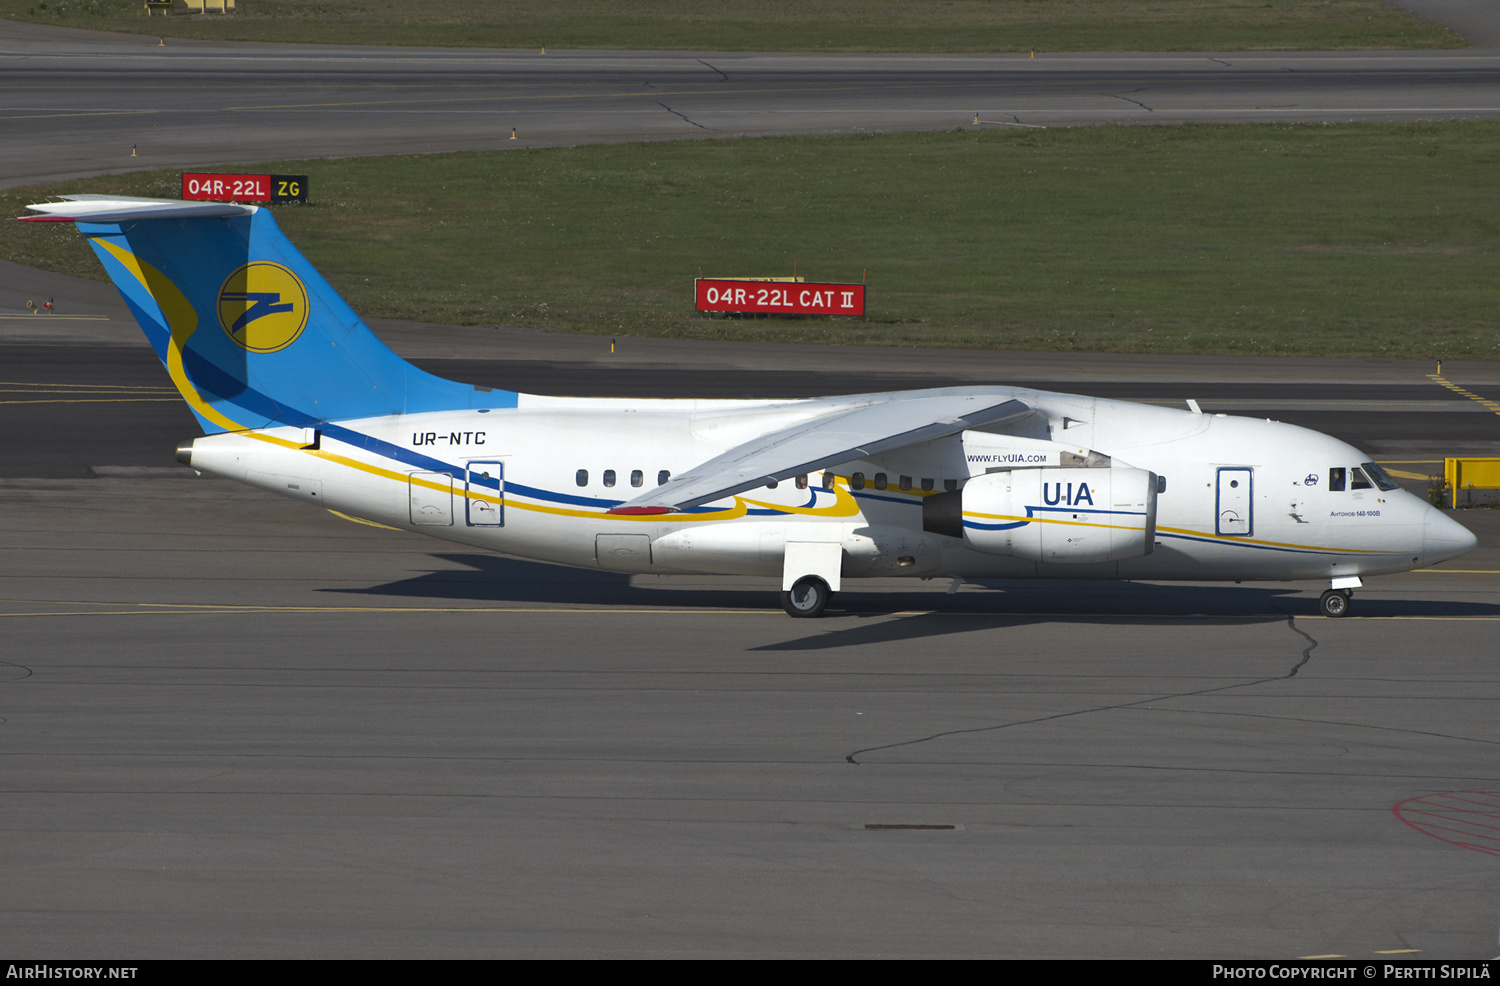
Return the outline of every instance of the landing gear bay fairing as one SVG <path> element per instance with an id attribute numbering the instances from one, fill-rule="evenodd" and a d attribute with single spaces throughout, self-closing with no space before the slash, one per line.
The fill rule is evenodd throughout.
<path id="1" fill-rule="evenodd" d="M 784 609 L 794 617 L 818 616 L 847 578 L 892 577 L 1323 581 L 1322 614 L 1343 617 L 1363 577 L 1410 570 L 1462 555 L 1477 544 L 1470 531 L 1397 485 L 1366 455 L 1336 439 L 1292 425 L 1011 387 L 959 387 L 802 400 L 653 400 L 555 398 L 461 384 L 416 369 L 383 345 L 285 237 L 268 211 L 253 206 L 80 195 L 30 207 L 33 221 L 73 221 L 88 239 L 206 434 L 178 447 L 178 459 L 193 468 L 372 521 L 514 556 L 617 572 L 780 576 Z"/>

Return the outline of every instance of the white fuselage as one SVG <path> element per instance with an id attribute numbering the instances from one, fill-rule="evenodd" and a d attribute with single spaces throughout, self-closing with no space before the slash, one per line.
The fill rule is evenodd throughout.
<path id="1" fill-rule="evenodd" d="M 1473 535 L 1422 500 L 1398 489 L 1330 487 L 1336 469 L 1346 478 L 1368 458 L 1346 443 L 1294 425 L 1015 388 L 958 389 L 1025 401 L 1035 412 L 1000 435 L 976 430 L 831 467 L 824 473 L 746 491 L 689 511 L 624 517 L 605 511 L 756 437 L 838 409 L 880 402 L 882 394 L 800 401 L 699 401 L 551 398 L 521 395 L 515 408 L 424 413 L 330 423 L 317 433 L 291 428 L 211 435 L 191 444 L 192 467 L 311 502 L 349 515 L 515 556 L 616 571 L 781 575 L 789 541 L 836 541 L 842 546 L 842 576 L 1054 577 L 1183 580 L 1333 579 L 1405 571 L 1461 554 L 1474 545 Z M 1100 461 L 1160 476 L 1153 542 L 1142 555 L 1110 561 L 1048 561 L 975 549 L 963 539 L 924 531 L 922 501 L 999 470 L 1058 469 Z M 1048 502 L 1062 525 L 1070 492 L 1055 484 Z"/>

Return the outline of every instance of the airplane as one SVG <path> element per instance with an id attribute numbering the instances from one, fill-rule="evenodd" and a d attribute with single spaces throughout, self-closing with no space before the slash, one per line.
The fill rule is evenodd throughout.
<path id="1" fill-rule="evenodd" d="M 269 210 L 253 205 L 70 194 L 30 208 L 26 221 L 74 222 L 88 240 L 206 434 L 176 448 L 184 465 L 358 518 L 512 556 L 621 573 L 698 573 L 781 577 L 783 608 L 793 617 L 817 617 L 846 580 L 872 577 L 1193 581 L 1327 581 L 1318 609 L 1327 617 L 1345 617 L 1363 578 L 1427 566 L 1462 555 L 1478 544 L 1472 532 L 1395 483 L 1369 456 L 1334 438 L 1294 425 L 1215 414 L 1007 386 L 968 386 L 794 400 L 605 399 L 540 396 L 444 380 L 408 364 L 380 341 L 281 232 Z"/>

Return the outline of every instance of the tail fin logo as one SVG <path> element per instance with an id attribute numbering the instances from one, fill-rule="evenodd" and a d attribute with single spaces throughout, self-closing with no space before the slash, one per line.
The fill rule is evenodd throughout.
<path id="1" fill-rule="evenodd" d="M 245 350 L 257 353 L 272 353 L 287 348 L 300 336 L 308 320 L 308 299 L 305 287 L 294 273 L 282 265 L 267 261 L 253 261 L 235 270 L 221 286 L 217 305 L 220 324 L 230 339 Z"/>

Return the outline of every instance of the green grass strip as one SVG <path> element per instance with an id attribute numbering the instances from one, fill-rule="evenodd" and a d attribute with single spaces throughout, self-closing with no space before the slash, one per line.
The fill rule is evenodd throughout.
<path id="1" fill-rule="evenodd" d="M 1500 122 L 1428 124 L 1114 127 L 717 140 L 240 165 L 232 170 L 310 172 L 313 205 L 276 209 L 283 228 L 356 308 L 364 314 L 456 323 L 533 324 L 559 331 L 927 346 L 1144 352 L 1496 358 L 1500 348 Z M 706 276 L 790 274 L 794 265 L 809 279 L 869 282 L 871 321 L 698 318 L 692 311 L 692 280 L 701 267 Z M 68 225 L 0 223 L 0 257 L 100 278 L 98 264 Z M 8 192 L 0 205 L 10 216 L 49 190 L 177 196 L 178 173 L 149 172 Z"/>
<path id="2" fill-rule="evenodd" d="M 273 0 L 238 0 L 235 12 L 148 17 L 140 0 L 0 0 L 0 17 L 39 23 L 180 38 L 337 44 L 520 48 L 733 51 L 896 51 L 919 52 L 1311 50 L 1454 47 L 1466 43 L 1456 35 L 1380 0 L 1009 0 L 744 0 L 731 4 L 710 0 Z"/>

